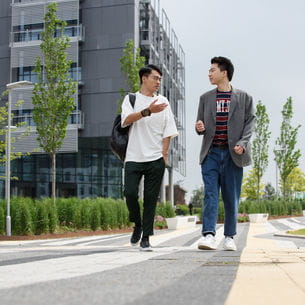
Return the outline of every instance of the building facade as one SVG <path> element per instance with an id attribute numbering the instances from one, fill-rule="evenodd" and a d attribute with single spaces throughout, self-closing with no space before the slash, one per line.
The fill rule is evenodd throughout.
<path id="1" fill-rule="evenodd" d="M 37 79 L 34 69 L 36 57 L 41 55 L 40 40 L 44 25 L 43 17 L 50 2 L 57 2 L 57 16 L 66 22 L 65 34 L 70 37 L 70 47 L 67 51 L 68 57 L 72 62 L 69 75 L 78 83 L 78 90 L 75 96 L 75 108 L 69 119 L 66 138 L 57 156 L 57 195 L 63 197 L 100 197 L 122 197 L 122 168 L 120 163 L 112 153 L 109 147 L 109 139 L 113 120 L 117 111 L 117 102 L 120 98 L 119 89 L 127 87 L 120 69 L 120 59 L 127 40 L 133 39 L 148 63 L 153 63 L 162 67 L 163 75 L 161 93 L 169 99 L 175 116 L 180 135 L 173 141 L 170 158 L 171 166 L 170 171 L 175 170 L 185 176 L 185 104 L 184 53 L 164 11 L 159 9 L 159 1 L 139 0 L 6 0 L 0 0 L 0 23 L 2 30 L 0 34 L 0 90 L 4 91 L 7 83 L 25 80 L 35 83 Z M 40 150 L 36 138 L 35 125 L 32 118 L 33 105 L 31 101 L 32 85 L 12 90 L 12 124 L 22 123 L 26 126 L 12 130 L 12 136 L 16 138 L 23 133 L 26 127 L 30 126 L 30 133 L 13 143 L 13 150 L 30 154 L 13 161 L 11 166 L 12 176 L 18 178 L 11 181 L 12 195 L 36 197 L 49 196 L 51 191 L 50 157 Z M 4 196 L 4 181 L 1 182 L 0 194 Z M 16 102 L 23 99 L 22 104 Z"/>

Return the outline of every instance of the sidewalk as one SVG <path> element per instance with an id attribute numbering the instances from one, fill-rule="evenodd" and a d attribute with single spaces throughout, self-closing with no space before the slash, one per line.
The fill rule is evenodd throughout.
<path id="1" fill-rule="evenodd" d="M 225 305 L 285 305 L 289 304 L 296 305 L 305 305 L 305 251 L 281 248 L 277 247 L 276 242 L 271 239 L 264 238 L 264 234 L 269 233 L 265 223 L 251 223 L 248 234 L 246 246 L 242 253 L 240 263 L 235 280 L 233 284 Z"/>

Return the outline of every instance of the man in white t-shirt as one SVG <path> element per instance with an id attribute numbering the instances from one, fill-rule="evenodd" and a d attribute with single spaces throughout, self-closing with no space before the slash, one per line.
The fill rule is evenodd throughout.
<path id="1" fill-rule="evenodd" d="M 129 138 L 125 161 L 125 186 L 124 193 L 129 211 L 129 215 L 130 221 L 135 223 L 134 229 L 131 238 L 131 245 L 137 245 L 140 240 L 140 250 L 145 251 L 152 251 L 149 241 L 149 236 L 153 234 L 153 228 L 156 205 L 164 173 L 165 167 L 168 161 L 168 154 L 171 138 L 177 136 L 178 134 L 175 122 L 168 100 L 163 96 L 157 94 L 161 83 L 162 73 L 160 69 L 154 65 L 148 65 L 140 69 L 139 73 L 141 84 L 140 92 L 136 92 L 136 99 L 134 109 L 129 101 L 129 97 L 127 94 L 122 105 L 122 111 L 121 115 L 122 127 L 132 124 L 129 133 Z M 140 180 L 144 175 L 144 202 L 143 217 L 141 217 L 140 208 L 138 200 L 138 192 Z"/>

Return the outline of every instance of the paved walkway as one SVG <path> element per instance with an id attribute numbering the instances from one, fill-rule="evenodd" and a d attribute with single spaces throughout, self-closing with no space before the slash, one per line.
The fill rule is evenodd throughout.
<path id="1" fill-rule="evenodd" d="M 305 217 L 273 220 L 265 223 L 238 224 L 236 240 L 238 251 L 222 251 L 223 235 L 223 224 L 217 226 L 217 242 L 218 246 L 216 251 L 202 251 L 197 248 L 201 227 L 176 230 L 166 230 L 156 231 L 156 235 L 151 238 L 151 242 L 154 247 L 154 252 L 144 253 L 129 245 L 130 233 L 62 239 L 26 241 L 0 241 L 0 305 L 80 305 L 84 304 L 95 305 L 167 305 L 172 303 L 178 305 L 305 305 L 305 239 L 283 237 L 283 232 L 292 229 L 305 228 Z"/>
<path id="2" fill-rule="evenodd" d="M 270 227 L 265 223 L 251 223 L 249 229 L 246 246 L 243 251 L 241 256 L 240 263 L 235 280 L 226 302 L 225 305 L 285 305 L 289 304 L 298 305 L 305 305 L 305 252 L 303 248 L 291 247 L 288 240 L 287 249 L 284 245 L 269 237 Z"/>

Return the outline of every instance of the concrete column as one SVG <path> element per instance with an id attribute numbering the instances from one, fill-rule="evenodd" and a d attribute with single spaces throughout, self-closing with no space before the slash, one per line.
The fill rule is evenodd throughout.
<path id="1" fill-rule="evenodd" d="M 172 205 L 174 208 L 174 192 L 173 175 L 173 168 L 171 167 L 168 168 L 169 184 L 169 201 Z"/>

